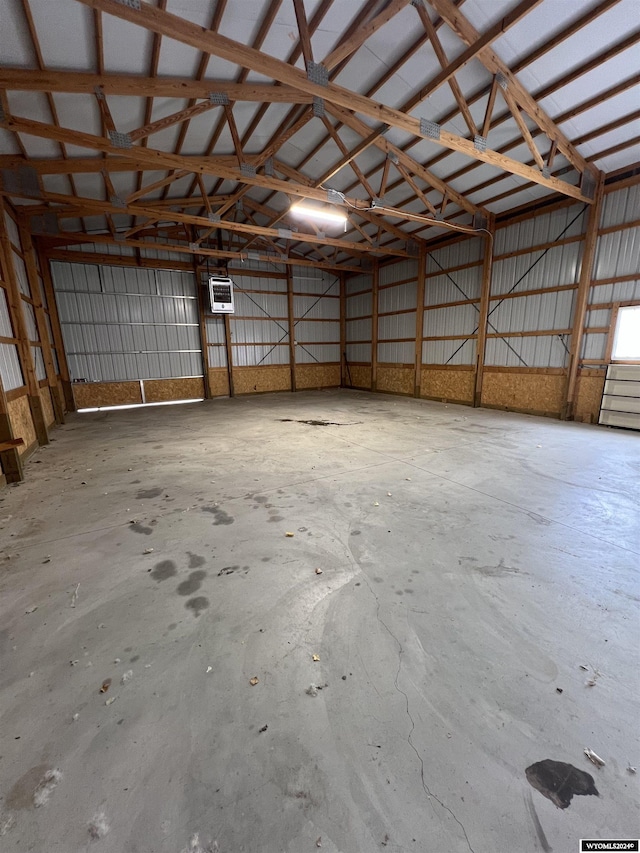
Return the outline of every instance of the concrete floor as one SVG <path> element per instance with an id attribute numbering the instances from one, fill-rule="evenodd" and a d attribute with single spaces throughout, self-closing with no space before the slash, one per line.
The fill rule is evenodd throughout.
<path id="1" fill-rule="evenodd" d="M 349 391 L 275 395 L 128 411 L 74 415 L 26 465 L 27 482 L 0 493 L 0 730 L 0 849 L 4 852 L 174 853 L 217 850 L 221 853 L 336 853 L 464 853 L 575 852 L 580 838 L 638 837 L 638 780 L 626 766 L 640 766 L 638 735 L 640 442 L 636 434 L 515 415 Z M 592 774 L 600 796 L 578 796 L 562 811 L 529 784 L 524 769 L 544 759 L 565 762 Z M 582 753 L 589 746 L 607 763 L 597 770 Z M 338 422 L 339 427 L 297 423 L 307 418 Z M 324 687 L 315 697 L 305 692 L 312 683 Z"/>

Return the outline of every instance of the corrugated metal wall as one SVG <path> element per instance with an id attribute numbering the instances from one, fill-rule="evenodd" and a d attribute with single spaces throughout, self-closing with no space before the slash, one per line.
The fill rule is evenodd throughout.
<path id="1" fill-rule="evenodd" d="M 346 359 L 351 364 L 372 364 L 372 274 L 362 274 L 347 278 L 345 285 L 345 311 Z"/>
<path id="2" fill-rule="evenodd" d="M 599 235 L 594 266 L 593 283 L 590 291 L 586 322 L 586 332 L 584 336 L 581 357 L 594 366 L 606 364 L 607 346 L 609 340 L 608 329 L 611 323 L 614 303 L 640 302 L 640 226 L 629 227 L 623 230 L 605 231 L 627 223 L 637 223 L 640 219 L 640 183 L 608 194 L 604 197 L 600 228 L 606 232 Z"/>
<path id="3" fill-rule="evenodd" d="M 230 316 L 232 358 L 234 367 L 281 365 L 289 365 L 289 333 L 286 271 L 283 266 L 265 265 L 255 262 L 250 265 L 256 270 L 251 274 L 244 275 L 236 271 L 230 271 L 230 277 L 234 280 L 235 314 Z M 270 275 L 260 275 L 260 271 Z"/>
<path id="4" fill-rule="evenodd" d="M 476 338 L 478 327 L 479 304 L 482 276 L 482 265 L 483 241 L 477 238 L 458 241 L 441 249 L 427 253 L 426 266 L 423 329 L 422 362 L 428 365 L 465 365 L 474 364 L 476 359 Z"/>
<path id="5" fill-rule="evenodd" d="M 378 306 L 378 336 L 377 359 L 380 364 L 414 364 L 415 352 L 418 261 L 408 259 L 381 267 L 379 273 Z"/>
<path id="6" fill-rule="evenodd" d="M 11 258 L 7 258 L 7 263 L 12 263 L 21 296 L 20 305 L 31 349 L 37 381 L 47 378 L 35 316 L 33 302 L 25 264 L 22 255 L 22 247 L 18 229 L 12 218 L 4 212 L 4 223 L 11 247 Z M 12 391 L 25 385 L 17 343 L 16 331 L 13 327 L 8 305 L 7 283 L 0 279 L 0 372 L 5 392 Z"/>
<path id="7" fill-rule="evenodd" d="M 201 344 L 194 274 L 177 271 L 53 262 L 51 266 L 62 331 L 71 379 L 96 382 L 202 376 Z"/>
<path id="8" fill-rule="evenodd" d="M 584 229 L 586 221 L 586 205 L 578 204 L 547 212 L 496 230 L 485 364 L 491 366 L 546 368 L 567 368 L 571 330 L 576 288 L 579 281 Z M 552 247 L 544 247 L 544 243 L 553 243 Z"/>
<path id="9" fill-rule="evenodd" d="M 292 272 L 295 354 L 296 363 L 302 364 L 331 363 L 340 363 L 340 281 L 338 277 L 326 271 L 309 267 L 294 267 Z"/>

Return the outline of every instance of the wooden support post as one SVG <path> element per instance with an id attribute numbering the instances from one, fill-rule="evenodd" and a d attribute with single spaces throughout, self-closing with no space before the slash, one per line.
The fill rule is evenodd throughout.
<path id="1" fill-rule="evenodd" d="M 418 262 L 416 320 L 415 363 L 414 396 L 420 398 L 421 390 L 422 355 L 423 341 L 424 303 L 425 291 L 426 251 L 421 245 Z"/>
<path id="2" fill-rule="evenodd" d="M 293 290 L 293 278 L 292 269 L 289 265 L 286 270 L 287 290 L 288 316 L 289 340 L 289 351 L 291 382 L 291 389 L 293 393 L 297 390 L 296 379 L 295 331 L 294 301 Z"/>
<path id="3" fill-rule="evenodd" d="M 40 246 L 36 245 L 39 259 L 44 291 L 47 301 L 61 380 L 63 396 L 66 410 L 71 412 L 76 411 L 74 395 L 68 367 L 55 295 L 50 269 L 49 257 L 41 250 Z"/>
<path id="4" fill-rule="evenodd" d="M 22 219 L 19 224 L 19 233 L 32 296 L 35 317 L 47 379 L 48 386 L 50 390 L 52 405 L 56 424 L 65 424 L 63 398 L 58 382 L 53 357 L 42 296 L 43 289 L 37 267 L 34 248 L 32 242 L 30 232 Z"/>
<path id="5" fill-rule="evenodd" d="M 199 323 L 201 347 L 201 360 L 203 372 L 203 383 L 205 399 L 211 399 L 211 395 L 209 379 L 208 342 L 205 314 L 206 298 L 206 289 L 202 281 L 202 272 L 198 266 L 195 254 L 193 265 L 197 298 Z"/>
<path id="6" fill-rule="evenodd" d="M 573 420 L 575 415 L 575 408 L 577 392 L 577 381 L 584 330 L 586 311 L 591 283 L 593 266 L 595 257 L 604 188 L 604 174 L 601 171 L 593 203 L 589 208 L 582 257 L 580 276 L 576 295 L 569 356 L 569 364 L 566 387 L 565 399 L 561 414 L 562 420 Z"/>
<path id="7" fill-rule="evenodd" d="M 11 483 L 22 481 L 24 477 L 21 461 L 17 445 L 0 451 L 0 463 L 6 482 Z M 0 442 L 12 442 L 15 440 L 12 426 L 9 416 L 7 402 L 1 376 L 0 378 Z"/>
<path id="8" fill-rule="evenodd" d="M 22 306 L 22 301 L 13 263 L 13 252 L 10 241 L 3 222 L 0 231 L 0 242 L 3 260 L 4 278 L 7 285 L 7 299 L 12 322 L 18 343 L 17 348 L 27 392 L 28 401 L 32 420 L 37 440 L 40 445 L 47 445 L 49 441 L 31 349 Z"/>
<path id="9" fill-rule="evenodd" d="M 476 342 L 476 366 L 474 388 L 474 398 L 473 403 L 474 407 L 480 407 L 482 403 L 482 391 L 484 371 L 487 329 L 491 290 L 493 254 L 494 222 L 494 217 L 488 220 L 487 230 L 491 233 L 485 235 L 483 240 L 484 248 L 481 289 L 478 322 L 478 330 Z"/>
<path id="10" fill-rule="evenodd" d="M 233 357 L 231 341 L 231 335 L 230 318 L 229 314 L 224 314 L 225 341 L 227 361 L 229 392 L 230 398 L 235 396 L 233 373 Z"/>
<path id="11" fill-rule="evenodd" d="M 372 286 L 372 343 L 371 358 L 372 362 L 371 369 L 371 390 L 375 392 L 377 389 L 377 370 L 378 356 L 377 352 L 378 346 L 378 308 L 379 286 L 379 263 L 377 259 L 373 261 Z"/>
<path id="12" fill-rule="evenodd" d="M 338 274 L 340 279 L 339 283 L 340 293 L 340 386 L 344 387 L 345 383 L 346 363 L 345 364 L 346 354 L 346 284 L 345 273 L 341 271 Z"/>

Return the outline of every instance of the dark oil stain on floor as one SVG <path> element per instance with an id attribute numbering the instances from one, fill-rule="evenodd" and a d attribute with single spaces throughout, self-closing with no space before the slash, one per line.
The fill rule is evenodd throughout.
<path id="1" fill-rule="evenodd" d="M 189 551 L 187 555 L 189 558 L 189 563 L 188 567 L 191 569 L 195 569 L 199 568 L 205 564 L 206 560 L 204 557 L 193 553 Z"/>
<path id="2" fill-rule="evenodd" d="M 502 557 L 497 565 L 472 566 L 473 568 L 481 574 L 487 577 L 500 577 L 512 574 L 528 574 L 527 572 L 523 572 L 518 568 L 505 565 L 503 557 Z M 465 558 L 470 560 L 474 558 Z"/>
<path id="3" fill-rule="evenodd" d="M 154 580 L 161 582 L 177 575 L 177 571 L 176 564 L 170 560 L 165 560 L 156 564 L 151 574 Z"/>
<path id="4" fill-rule="evenodd" d="M 574 795 L 599 795 L 594 783 L 594 779 L 590 774 L 567 763 L 546 759 L 526 768 L 525 773 L 530 785 L 555 804 L 559 809 L 564 809 L 569 806 Z"/>
<path id="5" fill-rule="evenodd" d="M 232 574 L 236 571 L 240 569 L 240 565 L 235 565 L 231 566 L 223 567 L 218 573 L 218 577 Z"/>
<path id="6" fill-rule="evenodd" d="M 353 423 L 361 423 L 363 422 L 344 423 L 332 422 L 321 420 L 309 419 L 305 420 L 287 419 L 277 419 L 281 422 L 293 423 L 297 423 L 315 426 L 324 426 L 335 425 L 339 426 L 346 425 L 353 425 Z"/>
<path id="7" fill-rule="evenodd" d="M 206 571 L 201 570 L 191 572 L 188 579 L 179 584 L 176 591 L 179 596 L 188 596 L 200 589 L 203 580 L 206 576 Z"/>
<path id="8" fill-rule="evenodd" d="M 214 526 L 223 525 L 228 525 L 233 523 L 235 519 L 217 506 L 202 506 L 202 511 L 212 514 L 214 517 Z"/>
<path id="9" fill-rule="evenodd" d="M 129 525 L 129 529 L 134 532 L 146 535 L 150 535 L 153 531 L 151 527 L 145 526 L 138 522 L 135 522 Z"/>
<path id="10" fill-rule="evenodd" d="M 283 520 L 283 517 L 279 515 L 272 515 L 266 520 L 269 522 L 278 522 Z"/>
<path id="11" fill-rule="evenodd" d="M 202 611 L 208 608 L 210 604 L 209 599 L 203 596 L 199 596 L 188 600 L 185 604 L 186 609 L 193 611 L 195 617 L 199 617 Z"/>
<path id="12" fill-rule="evenodd" d="M 39 765 L 32 768 L 23 775 L 14 785 L 8 794 L 5 803 L 7 810 L 22 810 L 34 807 L 34 794 L 45 773 L 50 768 L 46 765 Z"/>
<path id="13" fill-rule="evenodd" d="M 150 499 L 158 496 L 162 494 L 163 489 L 159 487 L 155 488 L 138 490 L 137 499 Z"/>
<path id="14" fill-rule="evenodd" d="M 266 503 L 269 499 L 265 496 L 261 496 L 259 495 L 254 498 L 257 504 L 258 503 Z"/>

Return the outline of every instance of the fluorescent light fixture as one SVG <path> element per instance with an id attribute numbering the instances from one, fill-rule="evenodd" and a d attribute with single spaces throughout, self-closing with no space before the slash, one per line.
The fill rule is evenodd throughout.
<path id="1" fill-rule="evenodd" d="M 310 207 L 303 204 L 296 203 L 290 207 L 290 212 L 296 215 L 308 217 L 345 225 L 347 220 L 346 215 L 342 213 L 329 211 L 322 208 Z"/>

